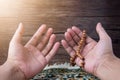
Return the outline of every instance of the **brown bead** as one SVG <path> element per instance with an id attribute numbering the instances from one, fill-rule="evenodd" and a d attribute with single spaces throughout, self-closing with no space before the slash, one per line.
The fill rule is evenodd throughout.
<path id="1" fill-rule="evenodd" d="M 83 56 L 82 60 L 84 61 L 85 59 Z"/>
<path id="2" fill-rule="evenodd" d="M 73 66 L 77 65 L 75 63 L 71 63 L 72 67 Z"/>
<path id="3" fill-rule="evenodd" d="M 86 32 L 87 31 L 83 30 L 81 39 L 78 43 L 78 49 L 77 49 L 75 54 L 71 59 L 70 57 L 70 62 L 73 67 L 75 65 L 74 60 L 75 62 L 76 57 L 79 57 L 83 62 L 79 64 L 82 66 L 80 67 L 84 67 L 84 64 L 86 63 L 84 63 L 85 58 L 81 55 L 80 54 L 82 50 L 83 46 L 84 47 L 86 40 Z"/>
<path id="4" fill-rule="evenodd" d="M 84 39 L 86 39 L 86 36 L 83 36 Z"/>
<path id="5" fill-rule="evenodd" d="M 81 49 L 78 49 L 76 53 L 77 55 L 77 53 L 80 54 Z"/>
<path id="6" fill-rule="evenodd" d="M 82 45 L 83 44 L 81 40 L 78 45 Z"/>
<path id="7" fill-rule="evenodd" d="M 85 64 L 83 61 L 81 64 L 80 62 L 80 67 L 82 67 L 83 68 Z"/>
<path id="8" fill-rule="evenodd" d="M 86 30 L 83 30 L 83 33 L 86 33 Z"/>
<path id="9" fill-rule="evenodd" d="M 74 57 L 73 59 L 71 56 L 70 61 L 74 61 Z"/>
<path id="10" fill-rule="evenodd" d="M 76 55 L 81 59 L 84 59 L 82 58 L 84 57 L 79 54 Z"/>
<path id="11" fill-rule="evenodd" d="M 83 31 L 82 35 L 83 33 L 83 38 L 86 38 L 86 31 L 84 29 Z"/>
<path id="12" fill-rule="evenodd" d="M 79 51 L 82 47 L 82 45 L 79 45 L 78 47 Z"/>
<path id="13" fill-rule="evenodd" d="M 78 50 L 80 50 L 81 49 L 83 44 L 82 45 L 78 45 Z"/>
<path id="14" fill-rule="evenodd" d="M 82 33 L 84 37 L 86 34 L 86 33 Z"/>
<path id="15" fill-rule="evenodd" d="M 81 52 L 78 50 L 77 49 L 76 54 L 79 54 Z"/>
<path id="16" fill-rule="evenodd" d="M 82 44 L 84 42 L 82 38 L 80 41 Z"/>
<path id="17" fill-rule="evenodd" d="M 74 61 L 70 61 L 70 65 L 74 66 L 76 63 Z"/>
<path id="18" fill-rule="evenodd" d="M 87 39 L 84 37 L 82 37 L 83 42 Z"/>

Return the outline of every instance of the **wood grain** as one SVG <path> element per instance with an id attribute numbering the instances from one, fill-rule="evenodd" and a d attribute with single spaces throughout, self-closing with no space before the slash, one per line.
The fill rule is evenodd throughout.
<path id="1" fill-rule="evenodd" d="M 24 44 L 31 38 L 34 33 L 39 27 L 42 24 L 47 24 L 48 27 L 52 27 L 54 30 L 54 32 L 57 36 L 57 41 L 59 41 L 64 38 L 64 33 L 67 29 L 74 25 L 80 28 L 81 29 L 86 29 L 89 36 L 98 41 L 99 39 L 95 29 L 98 22 L 101 22 L 109 35 L 111 36 L 113 42 L 113 46 L 114 52 L 119 58 L 120 56 L 120 51 L 119 53 L 120 47 L 120 1 L 118 0 L 113 0 L 115 1 L 107 0 L 59 0 L 33 0 L 0 0 L 0 46 L 0 64 L 4 63 L 7 57 L 7 54 L 10 40 L 12 37 L 14 33 L 17 28 L 17 25 L 21 22 L 23 22 L 25 30 L 25 32 L 23 36 L 23 44 Z M 62 45 L 59 50 L 51 62 L 52 63 L 58 62 L 59 63 L 67 61 L 68 63 L 69 59 L 69 56 L 63 48 Z"/>

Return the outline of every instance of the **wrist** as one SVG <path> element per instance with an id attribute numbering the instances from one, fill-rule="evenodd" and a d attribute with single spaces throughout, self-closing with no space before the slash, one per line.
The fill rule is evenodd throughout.
<path id="1" fill-rule="evenodd" d="M 120 73 L 119 69 L 120 67 L 120 63 L 119 65 L 120 59 L 114 56 L 115 55 L 112 56 L 110 55 L 106 57 L 102 60 L 101 61 L 96 69 L 95 74 L 95 75 L 101 79 L 102 80 L 114 80 L 116 76 L 117 78 Z"/>
<path id="2" fill-rule="evenodd" d="M 11 62 L 10 61 L 6 61 L 1 67 L 0 65 L 0 80 L 26 80 L 24 73 L 20 70 L 20 68 Z"/>

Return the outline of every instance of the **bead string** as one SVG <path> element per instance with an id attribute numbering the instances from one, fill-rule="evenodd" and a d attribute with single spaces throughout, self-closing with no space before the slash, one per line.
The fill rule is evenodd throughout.
<path id="1" fill-rule="evenodd" d="M 72 66 L 76 65 L 75 60 L 78 56 L 82 61 L 82 63 L 80 63 L 80 67 L 82 67 L 83 68 L 85 64 L 84 60 L 85 60 L 83 56 L 81 55 L 80 54 L 86 41 L 86 32 L 87 31 L 83 30 L 81 39 L 78 44 L 78 50 L 77 48 L 76 52 L 74 56 L 70 58 L 70 62 Z"/>

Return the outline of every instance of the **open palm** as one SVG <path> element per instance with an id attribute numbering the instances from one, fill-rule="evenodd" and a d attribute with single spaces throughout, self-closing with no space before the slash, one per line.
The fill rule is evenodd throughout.
<path id="1" fill-rule="evenodd" d="M 8 57 L 7 61 L 9 61 L 16 65 L 25 75 L 27 78 L 31 78 L 32 77 L 41 71 L 47 64 L 50 60 L 55 54 L 58 49 L 60 44 L 58 43 L 60 42 L 56 42 L 55 44 L 55 40 L 56 36 L 53 33 L 53 29 L 51 28 L 50 27 L 47 31 L 46 25 L 42 25 L 34 35 L 28 42 L 25 46 L 22 45 L 22 41 L 23 27 L 22 23 L 21 23 L 18 28 L 12 39 L 10 43 Z M 43 35 L 44 34 L 46 35 Z"/>
<path id="2" fill-rule="evenodd" d="M 103 63 L 105 59 L 108 59 L 106 58 L 110 55 L 113 55 L 112 45 L 111 40 L 110 38 L 102 27 L 100 23 L 98 23 L 96 28 L 98 35 L 99 33 L 100 40 L 97 42 L 88 36 L 87 35 L 86 42 L 86 46 L 85 44 L 84 48 L 80 54 L 83 56 L 84 56 L 85 60 L 85 64 L 84 69 L 88 72 L 95 74 L 95 71 L 98 66 L 99 65 Z M 71 27 L 73 28 L 69 28 L 67 31 L 66 33 L 65 31 L 65 40 L 63 40 L 61 41 L 63 46 L 68 53 L 72 58 L 75 53 L 75 50 L 77 50 L 78 46 L 77 44 L 79 41 L 82 35 L 82 31 L 79 28 L 75 27 Z M 81 66 L 82 61 L 78 56 L 75 61 L 78 66 Z"/>

